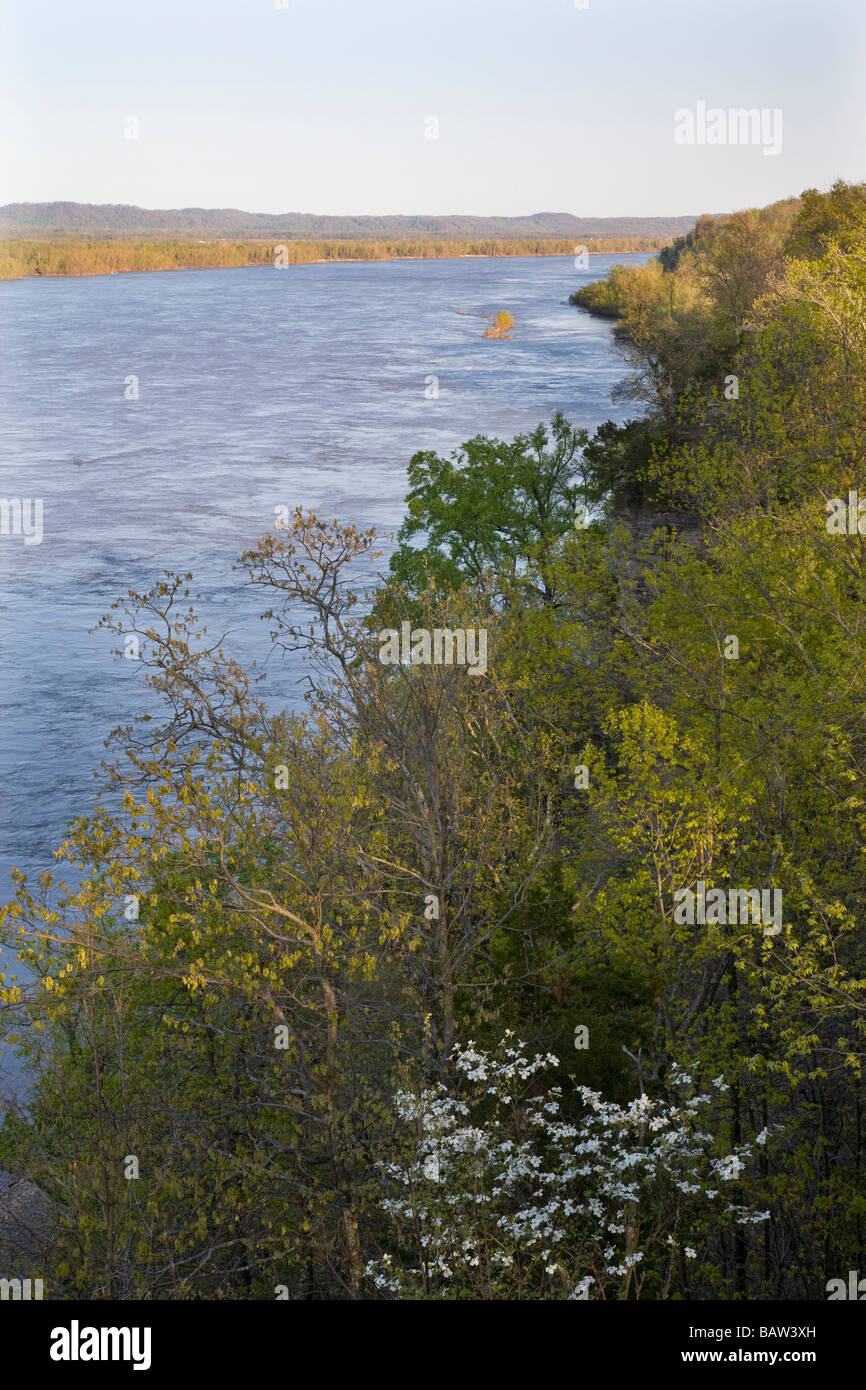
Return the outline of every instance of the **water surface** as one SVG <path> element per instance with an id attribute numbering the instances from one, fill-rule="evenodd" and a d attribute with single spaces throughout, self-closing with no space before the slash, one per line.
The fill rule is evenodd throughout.
<path id="1" fill-rule="evenodd" d="M 477 432 L 508 438 L 562 411 L 576 424 L 590 426 L 625 415 L 609 398 L 624 369 L 607 324 L 567 305 L 568 292 L 624 260 L 645 262 L 642 256 L 592 257 L 589 270 L 577 272 L 570 257 L 405 261 L 165 272 L 70 279 L 31 279 L 0 284 L 0 496 L 44 499 L 44 540 L 38 545 L 0 535 L 0 756 L 3 802 L 0 836 L 0 898 L 6 899 L 13 864 L 32 874 L 47 866 L 70 818 L 91 808 L 97 786 L 93 778 L 108 731 L 148 706 L 137 665 L 110 657 L 111 638 L 88 632 L 121 593 L 150 586 L 164 569 L 192 570 L 203 594 L 210 632 L 232 628 L 236 653 L 263 658 L 268 648 L 262 593 L 239 591 L 232 561 L 273 525 L 276 506 L 301 506 L 366 527 L 394 530 L 402 519 L 408 459 L 420 448 L 448 452 Z M 297 664 L 270 667 L 269 696 L 291 704 L 299 699 Z M 513 340 L 483 340 L 484 317 L 506 308 L 517 320 Z"/>

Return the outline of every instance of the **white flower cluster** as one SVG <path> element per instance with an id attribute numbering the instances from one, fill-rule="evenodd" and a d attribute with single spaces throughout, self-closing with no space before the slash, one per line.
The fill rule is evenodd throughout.
<path id="1" fill-rule="evenodd" d="M 646 1200 L 651 1197 L 654 1216 L 663 1211 L 676 1230 L 690 1199 L 713 1203 L 733 1157 L 742 1168 L 750 1154 L 746 1145 L 725 1160 L 712 1156 L 715 1140 L 699 1120 L 712 1098 L 697 1094 L 678 1106 L 650 1100 L 646 1094 L 621 1107 L 583 1085 L 576 1089 L 584 1110 L 578 1124 L 560 1119 L 562 1092 L 555 1086 L 535 1095 L 524 1083 L 559 1062 L 553 1055 L 526 1057 L 523 1045 L 508 1033 L 495 1054 L 480 1052 L 472 1041 L 455 1053 L 456 1071 L 476 1087 L 473 1104 L 440 1086 L 396 1096 L 397 1113 L 414 1135 L 406 1161 L 380 1165 L 392 1194 L 381 1203 L 393 1220 L 400 1248 L 415 1247 L 417 1267 L 397 1269 L 389 1256 L 369 1264 L 366 1272 L 377 1288 L 402 1296 L 445 1297 L 457 1290 L 480 1296 L 588 1298 L 590 1289 L 633 1278 L 647 1251 L 636 1247 Z M 737 1222 L 754 1223 L 769 1217 L 732 1204 L 724 1210 Z M 676 1073 L 677 1088 L 692 1084 L 689 1075 Z M 691 1245 L 683 1247 L 686 1259 L 698 1258 Z M 721 1076 L 712 1083 L 717 1092 L 726 1088 Z M 664 1243 L 664 1230 L 654 1236 Z"/>

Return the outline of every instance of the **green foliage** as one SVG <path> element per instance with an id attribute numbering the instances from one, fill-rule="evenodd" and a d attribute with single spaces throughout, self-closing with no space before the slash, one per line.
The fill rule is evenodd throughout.
<path id="1" fill-rule="evenodd" d="M 700 217 L 694 229 L 643 267 L 613 266 L 606 280 L 585 286 L 570 298 L 571 303 L 617 320 L 615 334 L 633 371 L 619 389 L 619 395 L 643 404 L 651 418 L 662 424 L 666 432 L 677 438 L 676 421 L 684 399 L 693 385 L 723 376 L 739 346 L 754 307 L 783 268 L 783 248 L 797 207 L 793 201 L 716 218 Z"/>
<path id="2" fill-rule="evenodd" d="M 835 242 L 845 249 L 850 249 L 863 232 L 866 221 L 866 184 L 850 185 L 839 179 L 826 194 L 813 188 L 803 192 L 799 213 L 792 227 L 785 249 L 790 256 L 809 259 L 818 259 L 827 253 L 830 241 Z"/>
<path id="3" fill-rule="evenodd" d="M 590 283 L 569 295 L 569 304 L 583 308 L 600 317 L 619 318 L 623 311 L 622 300 L 619 290 L 619 273 L 624 267 L 612 267 L 604 280 Z"/>
<path id="4" fill-rule="evenodd" d="M 664 435 L 653 422 L 641 419 L 629 421 L 620 426 L 609 421 L 600 426 L 585 446 L 583 458 L 585 467 L 592 478 L 592 501 L 606 500 L 615 508 L 639 506 L 650 499 L 653 489 L 653 475 L 651 467 L 655 451 L 663 445 Z"/>
<path id="5" fill-rule="evenodd" d="M 583 509 L 586 492 L 579 451 L 588 438 L 585 431 L 574 430 L 558 412 L 548 429 L 542 425 L 529 436 L 517 436 L 510 444 L 478 435 L 447 460 L 429 450 L 413 456 L 408 467 L 408 515 L 398 534 L 399 544 L 389 563 L 395 580 L 417 590 L 431 577 L 444 591 L 467 580 L 478 582 L 491 571 L 502 589 L 523 585 L 549 602 L 555 597 L 550 575 L 542 562 L 554 541 L 572 530 Z M 415 549 L 409 542 L 418 535 L 426 537 L 424 549 Z"/>
<path id="6" fill-rule="evenodd" d="M 863 1265 L 866 1236 L 862 1126 L 866 1018 L 865 841 L 866 552 L 862 535 L 828 532 L 826 501 L 864 488 L 866 465 L 866 243 L 857 191 L 837 186 L 830 195 L 804 195 L 795 257 L 779 249 L 798 208 L 788 204 L 701 225 L 670 266 L 622 277 L 627 347 L 649 414 L 589 437 L 562 419 L 508 443 L 478 436 L 448 461 L 429 451 L 411 459 L 408 510 L 386 587 L 375 587 L 375 536 L 302 514 L 240 558 L 240 568 L 263 595 L 276 649 L 304 645 L 311 666 L 306 718 L 272 712 L 249 672 L 203 635 L 186 577 L 170 575 L 119 603 L 103 623 L 114 635 L 139 634 L 159 719 L 117 732 L 116 809 L 80 818 L 60 852 L 78 886 L 22 880 L 0 920 L 0 940 L 20 953 L 36 984 L 0 980 L 4 1027 L 32 1072 L 33 1101 L 0 1128 L 0 1166 L 32 1176 L 50 1197 L 59 1229 L 48 1272 L 54 1297 L 270 1298 L 280 1284 L 295 1298 L 824 1298 L 827 1280 Z M 485 627 L 487 672 L 441 664 L 382 664 L 378 627 Z M 782 892 L 780 932 L 745 918 L 684 918 L 678 900 L 698 888 Z M 701 544 L 661 536 L 640 542 L 616 516 L 640 517 L 661 498 L 693 510 Z M 509 1030 L 542 1056 L 539 1064 L 486 1057 Z M 131 894 L 141 906 L 137 922 L 122 915 Z"/>

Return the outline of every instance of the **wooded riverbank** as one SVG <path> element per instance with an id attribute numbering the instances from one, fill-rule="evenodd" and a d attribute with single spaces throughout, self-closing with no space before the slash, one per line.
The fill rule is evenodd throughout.
<path id="1" fill-rule="evenodd" d="M 577 247 L 571 238 L 521 238 L 431 239 L 284 241 L 273 239 L 253 241 L 191 241 L 187 240 L 91 238 L 72 240 L 65 238 L 27 239 L 9 238 L 0 240 L 0 279 L 9 280 L 35 276 L 80 276 L 156 270 L 231 268 L 278 263 L 288 265 L 333 261 L 380 261 L 396 259 L 446 259 L 467 257 L 575 255 Z M 672 239 L 661 237 L 587 238 L 583 245 L 592 254 L 611 254 L 658 251 Z"/>

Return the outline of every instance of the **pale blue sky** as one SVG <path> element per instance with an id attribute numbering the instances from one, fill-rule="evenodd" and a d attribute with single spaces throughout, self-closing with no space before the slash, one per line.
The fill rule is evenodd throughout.
<path id="1" fill-rule="evenodd" d="M 841 177 L 866 179 L 866 0 L 591 0 L 584 11 L 571 0 L 290 0 L 284 10 L 268 0 L 7 0 L 1 28 L 0 201 L 133 202 L 146 207 L 205 206 L 276 212 L 518 214 L 544 210 L 589 215 L 700 213 L 756 205 Z M 710 106 L 783 109 L 783 150 L 773 158 L 754 146 L 680 146 L 673 142 L 674 110 Z M 123 138 L 128 115 L 140 121 L 140 139 Z M 438 117 L 439 140 L 425 139 L 425 118 Z"/>

